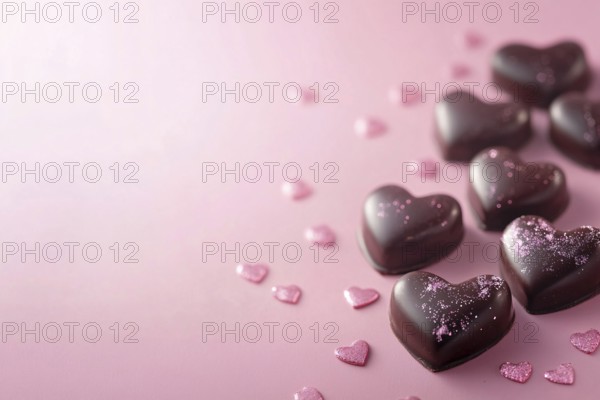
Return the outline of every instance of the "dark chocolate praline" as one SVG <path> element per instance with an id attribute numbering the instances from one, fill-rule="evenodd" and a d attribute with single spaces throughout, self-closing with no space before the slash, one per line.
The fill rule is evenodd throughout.
<path id="1" fill-rule="evenodd" d="M 573 92 L 561 96 L 553 102 L 550 108 L 550 138 L 557 148 L 576 162 L 591 168 L 600 169 L 600 103 L 592 101 L 580 93 Z"/>
<path id="2" fill-rule="evenodd" d="M 569 199 L 564 172 L 555 164 L 540 162 L 524 162 L 510 149 L 503 147 L 495 147 L 484 150 L 475 157 L 470 164 L 468 197 L 473 211 L 482 229 L 496 231 L 501 231 L 513 220 L 523 215 L 534 214 L 553 221 L 568 207 Z"/>
<path id="3" fill-rule="evenodd" d="M 591 73 L 583 49 L 578 43 L 571 41 L 564 41 L 546 48 L 539 49 L 521 44 L 509 44 L 499 49 L 492 58 L 492 70 L 493 80 L 503 89 L 511 93 L 516 101 L 545 108 L 549 106 L 554 99 L 564 93 L 572 91 L 584 91 L 589 85 L 591 81 Z"/>
<path id="4" fill-rule="evenodd" d="M 516 219 L 505 230 L 501 239 L 500 268 L 502 277 L 507 281 L 515 298 L 532 314 L 546 314 L 571 307 L 597 294 L 600 289 L 600 229 L 586 226 L 565 232 L 556 229 L 546 220 L 540 217 L 528 215 Z"/>
<path id="5" fill-rule="evenodd" d="M 429 370 L 436 372 L 451 368 L 467 361 L 484 352 L 503 338 L 511 329 L 514 319 L 514 313 L 509 286 L 501 278 L 491 275 L 481 275 L 456 285 L 449 283 L 437 275 L 422 271 L 416 271 L 405 275 L 397 282 L 393 289 L 390 307 L 390 319 L 391 327 L 395 335 L 413 357 Z"/>
<path id="6" fill-rule="evenodd" d="M 455 199 L 448 195 L 438 194 L 419 198 L 413 196 L 401 186 L 387 185 L 377 189 L 368 196 L 364 204 L 362 215 L 362 224 L 358 237 L 360 246 L 367 259 L 377 271 L 383 274 L 401 274 L 427 266 L 449 255 L 462 241 L 464 234 L 461 207 Z"/>
<path id="7" fill-rule="evenodd" d="M 487 147 L 498 146 L 503 146 L 516 149 L 522 146 L 531 138 L 532 134 L 530 111 L 526 105 L 514 102 L 504 103 L 485 103 L 472 94 L 462 91 L 456 91 L 444 97 L 442 101 L 436 105 L 435 114 L 435 128 L 436 138 L 441 149 L 443 156 L 446 160 L 468 162 L 479 152 Z"/>

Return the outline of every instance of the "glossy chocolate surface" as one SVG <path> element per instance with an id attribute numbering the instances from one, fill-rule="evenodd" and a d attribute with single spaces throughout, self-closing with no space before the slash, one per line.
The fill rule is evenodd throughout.
<path id="1" fill-rule="evenodd" d="M 359 236 L 359 242 L 364 254 L 376 270 L 383 274 L 401 274 L 427 266 L 450 254 L 460 243 L 464 235 L 461 207 L 455 199 L 447 195 L 433 195 L 420 198 L 414 197 L 406 190 L 397 186 L 389 185 L 378 188 L 369 195 L 363 207 L 362 226 Z"/>
<path id="2" fill-rule="evenodd" d="M 513 220 L 523 215 L 535 214 L 550 220 L 557 218 L 566 208 L 569 202 L 569 197 L 566 185 L 566 178 L 562 170 L 553 164 L 540 162 L 523 162 L 512 150 L 502 147 L 485 149 L 473 159 L 470 165 L 470 180 L 468 195 L 471 206 L 482 228 L 488 230 L 501 231 Z"/>
<path id="3" fill-rule="evenodd" d="M 453 285 L 436 275 L 421 270 L 404 275 L 393 287 L 390 309 L 390 319 L 392 330 L 396 336 L 414 358 L 427 368 L 435 372 L 451 368 L 477 356 L 497 343 L 511 328 L 514 318 L 510 288 L 503 279 L 492 275 L 481 275 L 459 284 Z"/>
<path id="4" fill-rule="evenodd" d="M 528 141 L 532 134 L 530 111 L 525 105 L 513 102 L 507 103 L 485 103 L 468 92 L 459 91 L 450 94 L 437 104 L 435 112 L 436 130 L 436 137 L 442 151 L 443 157 L 447 160 L 468 162 L 479 152 L 487 147 L 498 146 L 504 146 L 515 149 L 521 146 Z"/>
<path id="5" fill-rule="evenodd" d="M 570 91 L 583 91 L 588 87 L 591 80 L 591 73 L 583 50 L 579 44 L 568 40 L 546 48 L 540 49 L 520 44 L 511 44 L 503 47 L 496 52 L 492 60 L 493 79 L 503 89 L 511 93 L 516 100 L 520 102 L 546 108 L 557 96 Z"/>
<path id="6" fill-rule="evenodd" d="M 551 123 L 550 136 L 552 141 L 560 151 L 581 164 L 593 168 L 600 169 L 600 103 L 591 101 L 582 94 L 573 92 L 561 96 L 554 101 L 550 108 L 550 119 Z"/>
<path id="7" fill-rule="evenodd" d="M 537 216 L 523 216 L 512 222 L 504 231 L 501 241 L 501 274 L 508 283 L 515 298 L 532 314 L 544 314 L 571 307 L 597 294 L 600 288 L 600 229 L 587 226 L 564 232 L 557 230 L 546 220 Z"/>

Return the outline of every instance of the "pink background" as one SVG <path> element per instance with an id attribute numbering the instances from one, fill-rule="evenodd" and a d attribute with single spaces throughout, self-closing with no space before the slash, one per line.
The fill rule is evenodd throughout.
<path id="1" fill-rule="evenodd" d="M 107 16 L 98 23 L 21 23 L 14 19 L 0 26 L 2 58 L 0 69 L 4 82 L 97 81 L 107 91 L 100 103 L 42 103 L 11 101 L 1 104 L 2 162 L 99 162 L 107 178 L 98 183 L 21 183 L 15 178 L 2 185 L 2 242 L 99 242 L 106 254 L 99 263 L 22 263 L 14 256 L 0 267 L 0 312 L 2 323 L 97 322 L 104 330 L 99 343 L 87 343 L 79 333 L 72 344 L 64 337 L 56 344 L 11 336 L 0 347 L 0 398 L 97 399 L 116 398 L 289 399 L 304 385 L 317 387 L 327 399 L 395 399 L 412 394 L 424 399 L 539 398 L 593 398 L 600 388 L 598 354 L 588 356 L 571 347 L 569 334 L 599 326 L 600 296 L 565 312 L 531 317 L 516 303 L 516 329 L 480 358 L 448 371 L 432 375 L 416 362 L 390 332 L 387 316 L 389 294 L 396 278 L 379 276 L 364 260 L 354 240 L 363 199 L 369 191 L 384 183 L 401 183 L 402 161 L 440 157 L 432 135 L 433 98 L 411 107 L 396 107 L 387 100 L 389 86 L 403 82 L 447 82 L 444 69 L 453 62 L 465 62 L 473 71 L 468 81 L 489 82 L 489 59 L 496 48 L 509 41 L 525 41 L 542 47 L 568 37 L 581 41 L 595 70 L 600 64 L 600 51 L 597 44 L 600 3 L 591 0 L 539 1 L 538 24 L 513 23 L 510 1 L 502 1 L 503 18 L 494 25 L 476 14 L 475 23 L 421 22 L 416 16 L 403 23 L 401 1 L 340 1 L 337 24 L 314 24 L 308 2 L 301 2 L 305 14 L 298 24 L 287 23 L 277 14 L 275 23 L 220 23 L 217 16 L 202 24 L 202 2 L 188 0 L 172 2 L 140 1 L 139 24 L 110 23 L 109 2 L 100 2 Z M 274 183 L 222 183 L 216 176 L 202 184 L 202 162 L 296 162 L 302 165 L 305 179 L 311 181 L 310 164 L 333 162 L 339 164 L 338 183 L 312 183 L 314 195 L 298 204 L 281 197 L 281 173 Z M 547 115 L 536 111 L 536 137 L 521 151 L 525 160 L 549 159 L 566 170 L 572 201 L 555 226 L 564 230 L 586 224 L 600 226 L 598 173 L 580 167 L 559 154 L 547 141 Z M 338 83 L 338 104 L 291 105 L 278 97 L 274 103 L 202 102 L 202 82 L 259 82 Z M 304 252 L 300 263 L 287 263 L 278 252 L 268 278 L 258 286 L 236 277 L 233 256 L 222 262 L 215 255 L 202 262 L 202 243 L 299 242 Z M 466 175 L 459 183 L 425 182 L 410 176 L 406 185 L 417 196 L 441 191 L 456 196 L 465 210 L 466 242 L 495 243 L 500 235 L 477 229 L 465 199 Z M 273 344 L 268 342 L 266 327 L 259 343 L 235 342 L 233 336 L 202 338 L 202 323 L 239 324 L 277 322 Z M 338 263 L 315 263 L 302 235 L 306 226 L 327 223 L 338 233 Z M 454 282 L 499 270 L 478 251 L 473 263 L 463 256 L 459 262 L 442 261 L 426 269 Z M 334 349 L 358 339 L 369 341 L 372 351 L 366 368 L 344 365 L 333 356 Z M 379 117 L 389 125 L 389 133 L 370 142 L 357 138 L 352 130 L 355 119 L 364 114 Z M 349 286 L 374 287 L 383 295 L 377 304 L 355 311 L 343 300 L 342 291 Z M 526 360 L 534 365 L 534 375 L 525 386 L 507 381 L 497 373 L 501 362 Z M 140 85 L 139 104 L 112 104 L 108 85 L 133 81 Z M 135 161 L 140 167 L 138 184 L 110 183 L 108 165 Z M 571 361 L 577 371 L 574 387 L 547 383 L 542 372 Z M 140 244 L 139 264 L 113 263 L 108 246 L 115 242 Z M 298 306 L 279 303 L 270 296 L 271 285 L 295 283 L 305 291 Z M 136 322 L 138 344 L 114 343 L 109 328 L 114 322 Z M 468 31 L 480 33 L 486 41 L 473 51 L 456 45 L 456 36 Z M 288 343 L 281 334 L 281 325 L 296 322 L 304 332 L 298 343 Z M 323 324 L 337 323 L 339 344 L 323 342 Z M 524 343 L 529 321 L 537 324 L 536 343 Z M 311 327 L 317 321 L 321 327 L 320 343 L 314 343 Z M 595 84 L 591 95 L 600 96 Z"/>

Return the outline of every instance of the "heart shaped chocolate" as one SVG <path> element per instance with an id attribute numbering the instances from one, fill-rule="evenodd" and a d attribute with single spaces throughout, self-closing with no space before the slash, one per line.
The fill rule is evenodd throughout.
<path id="1" fill-rule="evenodd" d="M 392 294 L 390 313 L 391 328 L 396 336 L 414 358 L 427 368 L 435 372 L 453 367 L 471 359 L 484 352 L 500 340 L 511 328 L 514 318 L 510 289 L 501 278 L 491 275 L 481 275 L 459 284 L 453 285 L 436 275 L 421 270 L 404 275 L 395 285 Z"/>
<path id="2" fill-rule="evenodd" d="M 460 243 L 464 235 L 461 207 L 455 199 L 447 195 L 433 195 L 420 198 L 413 197 L 408 191 L 398 186 L 388 185 L 377 189 L 369 195 L 363 207 L 362 228 L 359 234 L 360 245 L 366 257 L 377 271 L 383 274 L 402 274 L 429 265 L 451 253 Z"/>
<path id="3" fill-rule="evenodd" d="M 443 157 L 447 160 L 469 162 L 479 151 L 492 146 L 504 146 L 515 149 L 523 145 L 532 135 L 530 115 L 529 109 L 524 105 L 517 103 L 507 103 L 501 104 L 485 103 L 467 92 L 458 91 L 446 96 L 435 108 L 436 136 L 442 151 Z"/>
<path id="4" fill-rule="evenodd" d="M 482 228 L 488 230 L 501 231 L 511 222 L 522 215 L 533 214 L 538 215 L 550 220 L 557 218 L 566 208 L 569 202 L 569 197 L 566 186 L 566 177 L 560 168 L 550 163 L 525 163 L 510 149 L 502 147 L 485 149 L 473 159 L 470 166 L 470 181 L 468 196 L 473 210 Z"/>
<path id="5" fill-rule="evenodd" d="M 518 101 L 543 107 L 548 107 L 555 98 L 564 93 L 571 91 L 582 91 L 587 88 L 591 80 L 591 73 L 583 50 L 579 44 L 569 41 L 565 41 L 544 49 L 538 49 L 520 44 L 511 44 L 503 47 L 496 52 L 492 59 L 493 79 L 501 88 L 513 94 L 514 98 Z"/>
<path id="6" fill-rule="evenodd" d="M 574 160 L 584 165 L 594 168 L 600 168 L 600 103 L 593 102 L 580 93 L 568 93 L 557 98 L 550 107 L 550 119 L 551 123 L 550 138 L 559 150 Z"/>
<path id="7" fill-rule="evenodd" d="M 514 296 L 530 314 L 544 314 L 571 307 L 597 294 L 600 287 L 600 229 L 587 226 L 566 232 L 557 230 L 546 220 L 537 216 L 523 216 L 512 222 L 505 230 L 501 238 L 500 267 L 502 276 L 508 283 Z"/>

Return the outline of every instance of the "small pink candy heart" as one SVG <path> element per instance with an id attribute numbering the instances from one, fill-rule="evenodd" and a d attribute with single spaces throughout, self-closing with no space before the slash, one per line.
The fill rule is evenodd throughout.
<path id="1" fill-rule="evenodd" d="M 301 296 L 301 290 L 298 286 L 294 285 L 287 286 L 273 286 L 272 290 L 274 297 L 280 301 L 285 303 L 294 304 L 298 303 Z"/>
<path id="2" fill-rule="evenodd" d="M 587 354 L 591 354 L 595 352 L 599 346 L 600 342 L 600 332 L 595 329 L 591 329 L 584 333 L 575 333 L 570 336 L 570 341 L 573 346 L 579 350 Z"/>
<path id="3" fill-rule="evenodd" d="M 259 283 L 263 281 L 267 275 L 269 270 L 267 266 L 262 264 L 247 264 L 239 264 L 236 268 L 236 273 L 243 278 L 251 282 L 255 283 Z"/>
<path id="4" fill-rule="evenodd" d="M 421 101 L 421 95 L 418 86 L 414 85 L 408 85 L 405 87 L 401 86 L 394 86 L 388 90 L 388 97 L 389 101 L 395 105 L 402 105 L 407 106 L 415 104 Z"/>
<path id="5" fill-rule="evenodd" d="M 299 103 L 307 105 L 313 104 L 317 104 L 318 100 L 315 95 L 315 91 L 313 90 L 309 87 L 305 87 L 301 89 L 301 100 Z"/>
<path id="6" fill-rule="evenodd" d="M 364 307 L 373 303 L 379 299 L 380 295 L 376 290 L 372 289 L 363 289 L 356 287 L 350 287 L 344 291 L 344 296 L 346 300 L 353 308 L 358 309 Z"/>
<path id="7" fill-rule="evenodd" d="M 295 182 L 290 182 L 286 181 L 282 186 L 282 193 L 287 197 L 293 200 L 300 200 L 305 198 L 309 196 L 312 192 L 311 188 L 303 181 L 300 180 Z"/>
<path id="8" fill-rule="evenodd" d="M 466 32 L 459 34 L 455 37 L 456 43 L 461 47 L 469 49 L 474 49 L 479 47 L 483 44 L 484 40 L 482 36 L 475 32 L 469 31 L 471 32 Z"/>
<path id="9" fill-rule="evenodd" d="M 439 164 L 437 161 L 430 159 L 424 159 L 417 163 L 418 165 L 418 170 L 422 179 L 422 180 L 433 179 L 437 177 L 439 169 Z"/>
<path id="10" fill-rule="evenodd" d="M 446 74 L 449 78 L 456 79 L 461 79 L 466 77 L 470 74 L 471 70 L 470 69 L 467 65 L 458 63 L 456 64 L 451 64 L 450 66 L 446 67 Z"/>
<path id="11" fill-rule="evenodd" d="M 303 387 L 302 389 L 294 394 L 294 400 L 324 400 L 324 399 L 321 393 L 316 389 L 312 387 Z"/>
<path id="12" fill-rule="evenodd" d="M 332 229 L 325 225 L 320 225 L 308 228 L 305 232 L 305 238 L 311 243 L 316 243 L 320 245 L 325 245 L 329 244 L 334 243 L 336 239 L 335 234 Z"/>
<path id="13" fill-rule="evenodd" d="M 355 340 L 351 346 L 345 347 L 340 347 L 335 350 L 335 354 L 338 359 L 346 363 L 353 365 L 360 366 L 365 366 L 369 351 L 369 346 L 367 342 L 363 340 Z"/>
<path id="14" fill-rule="evenodd" d="M 544 378 L 554 383 L 562 384 L 566 385 L 570 385 L 574 383 L 574 375 L 575 371 L 571 363 L 563 363 L 558 366 L 555 370 L 551 370 L 544 373 Z"/>
<path id="15" fill-rule="evenodd" d="M 520 383 L 525 383 L 530 379 L 532 372 L 532 366 L 529 362 L 525 361 L 525 362 L 514 363 L 508 362 L 501 364 L 500 368 L 500 372 L 502 376 L 512 381 Z"/>
<path id="16" fill-rule="evenodd" d="M 362 138 L 368 139 L 377 137 L 382 135 L 387 129 L 386 125 L 381 121 L 377 119 L 368 117 L 363 117 L 355 120 L 354 128 L 356 135 Z"/>

